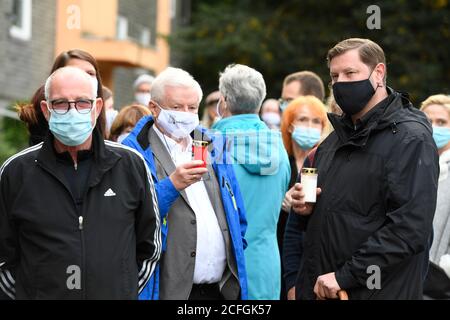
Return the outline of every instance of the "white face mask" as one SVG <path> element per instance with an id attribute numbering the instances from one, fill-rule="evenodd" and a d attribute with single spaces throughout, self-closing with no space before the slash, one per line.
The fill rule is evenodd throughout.
<path id="1" fill-rule="evenodd" d="M 148 105 L 151 99 L 151 94 L 149 93 L 137 93 L 136 92 L 135 97 L 136 102 L 145 106 L 149 106 Z"/>
<path id="2" fill-rule="evenodd" d="M 110 130 L 113 123 L 117 115 L 118 115 L 118 111 L 113 109 L 111 109 L 106 111 L 106 123 L 108 132 Z"/>
<path id="3" fill-rule="evenodd" d="M 263 113 L 261 117 L 262 119 L 267 125 L 272 126 L 279 126 L 281 118 L 279 114 L 274 112 L 265 112 L 267 113 Z"/>
<path id="4" fill-rule="evenodd" d="M 223 114 L 220 113 L 221 101 L 221 99 L 219 99 L 216 105 L 216 111 L 217 117 L 215 118 L 215 122 L 219 121 L 223 118 Z M 226 109 L 226 106 L 225 107 Z"/>
<path id="5" fill-rule="evenodd" d="M 198 115 L 190 112 L 178 111 L 162 109 L 157 102 L 154 103 L 160 108 L 160 112 L 156 120 L 159 126 L 161 126 L 164 131 L 172 137 L 178 140 L 187 137 L 199 124 L 199 120 Z"/>

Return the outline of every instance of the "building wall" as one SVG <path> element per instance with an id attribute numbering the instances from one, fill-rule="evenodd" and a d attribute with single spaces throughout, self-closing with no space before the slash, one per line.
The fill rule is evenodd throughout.
<path id="1" fill-rule="evenodd" d="M 153 75 L 150 71 L 144 69 L 134 68 L 130 68 L 118 67 L 113 70 L 114 86 L 114 108 L 118 110 L 125 106 L 130 104 L 134 102 L 133 84 L 135 80 L 139 75 L 143 73 L 147 73 Z"/>
<path id="2" fill-rule="evenodd" d="M 52 65 L 54 57 L 55 21 L 55 0 L 46 0 L 32 1 L 32 33 L 30 41 L 23 41 L 11 37 L 9 31 L 11 22 L 7 18 L 12 9 L 12 0 L 2 0 L 0 3 L 0 68 L 1 72 L 0 77 L 0 107 L 3 107 L 15 100 L 29 99 L 40 85 L 44 83 L 48 75 Z"/>
<path id="3" fill-rule="evenodd" d="M 92 53 L 98 60 L 104 80 L 113 88 L 117 108 L 134 101 L 132 85 L 137 76 L 144 72 L 155 75 L 169 64 L 169 52 L 166 42 L 157 37 L 157 33 L 169 34 L 171 25 L 179 25 L 180 14 L 183 7 L 179 4 L 190 0 L 119 0 L 110 2 L 116 4 L 105 9 L 101 1 L 79 0 L 32 0 L 32 35 L 29 41 L 16 40 L 9 35 L 9 23 L 8 16 L 11 12 L 13 0 L 0 0 L 0 107 L 8 105 L 15 100 L 29 99 L 35 91 L 45 80 L 48 75 L 55 56 L 64 50 L 79 48 Z M 142 26 L 149 27 L 151 34 L 149 47 L 132 46 L 130 41 L 115 41 L 115 18 L 116 14 L 129 18 L 129 36 L 139 42 Z M 80 29 L 67 28 L 67 22 L 71 15 L 68 11 L 69 5 L 75 5 L 81 8 L 82 25 Z M 176 15 L 171 17 L 169 10 L 171 2 L 177 2 Z M 99 11 L 103 15 L 98 15 L 98 6 L 103 9 Z M 119 43 L 115 48 L 112 43 Z"/>
<path id="4" fill-rule="evenodd" d="M 189 25 L 191 17 L 191 0 L 171 0 L 171 4 L 175 3 L 175 8 L 171 8 L 172 17 L 171 22 L 171 27 L 172 33 L 177 31 L 188 25 Z M 179 67 L 182 62 L 182 52 L 171 51 L 170 60 L 171 65 Z"/>
<path id="5" fill-rule="evenodd" d="M 143 27 L 149 28 L 151 33 L 150 42 L 150 47 L 154 47 L 156 45 L 157 5 L 157 0 L 137 0 L 133 1 L 125 0 L 118 0 L 118 15 L 128 18 L 129 27 L 128 32 L 129 37 L 138 42 L 140 41 L 141 31 Z M 138 76 L 143 73 L 154 74 L 154 70 L 148 70 L 140 68 L 134 68 L 116 67 L 113 71 L 114 105 L 115 109 L 120 109 L 125 106 L 134 102 L 133 83 Z"/>
<path id="6" fill-rule="evenodd" d="M 118 5 L 118 14 L 121 16 L 127 17 L 129 26 L 128 32 L 129 36 L 139 42 L 141 36 L 141 32 L 144 27 L 149 28 L 151 33 L 150 42 L 151 47 L 156 45 L 156 33 L 157 5 L 157 0 L 136 0 L 132 1 L 126 0 L 119 0 Z"/>
<path id="7" fill-rule="evenodd" d="M 157 6 L 157 0 L 137 0 L 132 2 L 125 0 L 119 0 L 119 15 L 130 17 L 129 35 L 133 38 L 139 38 L 139 27 L 144 25 L 149 26 L 152 34 L 151 41 L 151 45 L 155 46 L 156 40 L 156 28 L 157 22 L 156 18 Z M 118 109 L 133 102 L 134 101 L 133 82 L 141 73 L 147 73 L 156 76 L 157 72 L 140 68 L 124 68 L 120 67 L 113 70 L 115 108 Z M 189 24 L 190 18 L 191 0 L 167 0 L 172 6 L 175 2 L 175 9 L 172 13 L 173 8 L 170 8 L 170 13 L 174 15 L 170 17 L 171 30 L 175 30 Z M 180 59 L 171 52 L 170 59 L 170 65 L 178 67 Z"/>

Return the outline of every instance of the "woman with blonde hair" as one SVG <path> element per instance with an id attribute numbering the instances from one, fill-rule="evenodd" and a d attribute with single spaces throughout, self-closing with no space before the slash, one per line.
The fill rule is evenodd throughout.
<path id="1" fill-rule="evenodd" d="M 109 139 L 120 143 L 124 140 L 133 129 L 137 122 L 143 117 L 151 114 L 150 110 L 146 107 L 136 104 L 131 105 L 123 107 L 116 117 L 111 127 Z"/>
<path id="2" fill-rule="evenodd" d="M 287 253 L 282 245 L 288 216 L 291 206 L 291 195 L 293 188 L 303 164 L 309 153 L 329 132 L 328 128 L 329 124 L 327 116 L 327 110 L 324 104 L 317 98 L 313 96 L 302 96 L 291 101 L 283 113 L 281 123 L 281 130 L 283 141 L 289 157 L 291 168 L 291 177 L 288 191 L 284 198 L 278 224 L 278 240 L 283 259 L 283 273 L 288 294 L 287 298 L 292 298 L 292 294 L 295 290 L 291 290 L 295 282 L 295 278 L 298 268 L 290 268 L 285 262 L 286 252 L 289 257 L 289 249 Z M 292 261 L 288 256 L 288 262 Z"/>
<path id="3" fill-rule="evenodd" d="M 446 299 L 450 298 L 450 197 L 449 199 L 450 190 L 450 96 L 439 94 L 428 97 L 421 105 L 421 109 L 427 116 L 433 127 L 433 136 L 438 150 L 440 171 L 438 185 L 438 191 L 435 215 L 433 221 L 433 231 L 434 235 L 429 257 L 431 262 L 427 278 L 424 285 L 424 294 L 432 298 L 442 299 Z M 441 274 L 439 282 L 433 281 L 437 274 Z M 442 268 L 445 273 L 442 272 Z"/>

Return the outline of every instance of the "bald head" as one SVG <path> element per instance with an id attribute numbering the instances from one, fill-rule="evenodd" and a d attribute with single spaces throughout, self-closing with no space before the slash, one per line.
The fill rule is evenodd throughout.
<path id="1" fill-rule="evenodd" d="M 98 84 L 97 79 L 90 76 L 85 72 L 78 68 L 67 66 L 68 67 L 59 68 L 48 77 L 45 84 L 45 97 L 47 101 L 58 99 L 76 99 L 80 98 L 89 99 L 95 99 L 97 95 L 97 88 Z"/>
<path id="2" fill-rule="evenodd" d="M 98 84 L 96 78 L 92 77 L 84 71 L 75 67 L 64 67 L 57 70 L 49 76 L 45 84 L 45 99 L 40 102 L 42 112 L 47 121 L 50 121 L 51 111 L 56 101 L 63 102 L 72 102 L 86 100 L 92 101 L 91 106 L 91 111 L 94 110 L 91 114 L 92 123 L 94 128 L 96 120 L 101 112 L 103 106 L 103 102 L 101 98 L 97 98 L 97 88 Z M 76 104 L 68 104 L 67 112 L 71 108 L 76 108 Z"/>

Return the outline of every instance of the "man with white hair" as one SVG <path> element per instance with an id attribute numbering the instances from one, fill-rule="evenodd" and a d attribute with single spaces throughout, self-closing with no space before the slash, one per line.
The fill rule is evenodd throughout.
<path id="1" fill-rule="evenodd" d="M 248 246 L 245 252 L 246 264 L 248 276 L 249 299 L 279 300 L 280 295 L 281 275 L 280 256 L 276 237 L 277 223 L 284 195 L 287 189 L 290 178 L 290 167 L 288 157 L 283 145 L 280 133 L 269 129 L 265 123 L 259 119 L 258 113 L 266 94 L 266 87 L 262 74 L 246 65 L 229 65 L 220 76 L 219 83 L 219 90 L 221 94 L 219 110 L 223 118 L 212 127 L 225 133 L 231 144 L 230 152 L 239 185 L 243 195 L 248 221 L 247 237 Z"/>
<path id="2" fill-rule="evenodd" d="M 198 109 L 202 96 L 202 91 L 198 83 L 186 71 L 176 68 L 168 68 L 159 74 L 153 82 L 151 93 L 152 99 L 149 104 L 152 115 L 140 120 L 133 131 L 123 142 L 139 151 L 147 161 L 156 184 L 160 212 L 163 223 L 163 251 L 160 269 L 141 295 L 140 299 L 185 299 L 194 300 L 247 299 L 247 287 L 244 255 L 246 219 L 242 198 L 231 166 L 224 161 L 227 155 L 223 152 L 225 143 L 221 135 L 214 137 L 208 135 L 205 129 L 199 127 Z M 194 150 L 200 150 L 201 160 L 192 160 Z"/>
<path id="3" fill-rule="evenodd" d="M 151 97 L 151 90 L 152 84 L 155 78 L 153 76 L 146 74 L 142 74 L 133 82 L 133 87 L 135 95 L 135 99 L 136 103 L 146 106 L 147 106 L 150 101 Z"/>
<path id="4" fill-rule="evenodd" d="M 45 100 L 41 101 L 41 109 L 49 124 L 50 131 L 44 142 L 23 151 L 8 159 L 0 169 L 0 287 L 5 295 L 13 299 L 135 299 L 151 277 L 161 252 L 161 241 L 159 215 L 154 185 L 143 158 L 133 150 L 111 142 L 104 141 L 99 131 L 93 129 L 103 106 L 102 98 L 97 98 L 97 80 L 78 68 L 65 67 L 57 70 L 47 80 L 45 86 Z"/>

